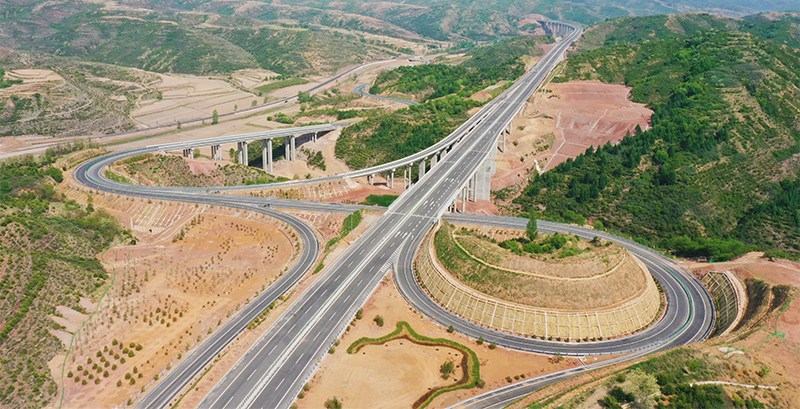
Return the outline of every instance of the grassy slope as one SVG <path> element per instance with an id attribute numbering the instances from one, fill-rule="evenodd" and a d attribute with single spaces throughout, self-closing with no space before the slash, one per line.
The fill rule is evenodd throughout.
<path id="1" fill-rule="evenodd" d="M 34 52 L 9 51 L 0 58 L 0 65 L 12 69 L 35 68 L 47 67 L 63 77 L 64 83 L 50 83 L 42 84 L 39 96 L 22 96 L 0 101 L 0 135 L 16 135 L 35 134 L 56 136 L 60 137 L 92 134 L 98 132 L 109 134 L 133 129 L 134 125 L 128 115 L 136 99 L 149 91 L 140 87 L 132 87 L 124 82 L 143 83 L 153 79 L 149 74 L 127 68 L 102 64 L 78 62 L 68 58 L 56 57 Z M 126 100 L 120 101 L 110 98 L 114 96 L 125 96 Z M 104 81 L 100 78 L 107 78 L 115 81 Z"/>
<path id="2" fill-rule="evenodd" d="M 63 350 L 63 345 L 47 329 L 62 329 L 49 316 L 58 314 L 54 306 L 61 305 L 80 311 L 79 298 L 94 295 L 110 276 L 94 256 L 123 232 L 114 218 L 102 212 L 80 206 L 73 201 L 62 202 L 53 189 L 54 180 L 60 180 L 60 172 L 55 170 L 46 171 L 51 161 L 46 156 L 43 164 L 27 160 L 4 164 L 0 168 L 0 354 L 3 358 L 0 362 L 0 404 L 5 407 L 24 408 L 40 408 L 55 397 L 57 388 L 46 363 L 59 351 Z"/>
<path id="3" fill-rule="evenodd" d="M 771 41 L 796 47 L 800 44 L 800 13 L 796 12 L 768 13 L 749 16 L 743 19 L 735 19 L 707 13 L 694 13 L 663 15 L 648 17 L 625 17 L 598 23 L 587 29 L 577 45 L 578 49 L 583 51 L 592 50 L 600 47 L 625 43 L 629 44 L 649 40 L 696 34 L 701 31 L 710 30 L 736 30 L 750 33 Z"/>
<path id="4" fill-rule="evenodd" d="M 692 35 L 610 46 L 569 58 L 563 79 L 594 79 L 631 86 L 634 101 L 646 103 L 655 111 L 652 129 L 624 140 L 615 147 L 607 146 L 559 166 L 555 170 L 535 179 L 516 201 L 527 209 L 546 208 L 545 214 L 558 219 L 571 211 L 600 220 L 612 228 L 690 255 L 728 258 L 748 249 L 735 243 L 698 243 L 698 238 L 734 238 L 763 247 L 797 251 L 800 240 L 799 206 L 796 181 L 800 164 L 795 154 L 800 151 L 800 126 L 796 101 L 800 93 L 800 50 L 785 47 L 744 33 L 719 30 Z"/>
<path id="5" fill-rule="evenodd" d="M 32 5 L 10 12 L 7 19 L 0 13 L 0 42 L 11 47 L 73 57 L 91 61 L 109 63 L 159 72 L 173 72 L 204 75 L 229 72 L 243 68 L 264 68 L 283 74 L 331 73 L 345 66 L 398 54 L 396 47 L 381 43 L 365 43 L 358 35 L 345 35 L 316 27 L 268 25 L 248 15 L 231 16 L 208 13 L 186 13 L 159 7 L 149 10 L 137 5 L 136 9 L 104 9 L 99 6 L 81 3 L 67 9 L 58 4 L 50 5 L 34 10 Z"/>
<path id="6" fill-rule="evenodd" d="M 521 56 L 542 53 L 537 44 L 550 40 L 524 37 L 473 51 L 470 59 L 458 66 L 449 66 L 437 64 L 401 68 L 380 74 L 371 90 L 377 92 L 395 91 L 413 94 L 425 102 L 418 106 L 414 106 L 388 114 L 368 119 L 344 129 L 336 144 L 336 155 L 353 168 L 357 169 L 384 163 L 410 155 L 426 148 L 441 140 L 468 118 L 467 111 L 471 108 L 482 104 L 468 98 L 474 93 L 501 80 L 518 78 L 524 71 Z M 494 60 L 496 64 L 488 64 L 486 60 Z"/>

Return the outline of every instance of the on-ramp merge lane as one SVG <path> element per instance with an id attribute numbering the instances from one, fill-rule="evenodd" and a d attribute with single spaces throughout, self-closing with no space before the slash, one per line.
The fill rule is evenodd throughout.
<path id="1" fill-rule="evenodd" d="M 454 149 L 415 185 L 398 199 L 376 223 L 372 226 L 307 290 L 246 354 L 199 406 L 206 408 L 287 408 L 326 353 L 328 348 L 380 281 L 393 257 L 400 256 L 403 264 L 411 261 L 407 253 L 398 254 L 397 250 L 418 246 L 424 235 L 495 146 L 497 137 L 517 111 L 543 80 L 560 55 L 569 45 L 570 40 L 557 45 L 544 61 L 546 68 L 529 73 L 480 112 L 484 118 Z"/>

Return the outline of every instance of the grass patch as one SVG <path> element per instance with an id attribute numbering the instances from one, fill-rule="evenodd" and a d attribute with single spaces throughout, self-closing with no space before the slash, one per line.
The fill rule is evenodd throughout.
<path id="1" fill-rule="evenodd" d="M 116 182 L 130 184 L 134 184 L 134 182 L 130 179 L 123 175 L 117 173 L 110 170 L 105 170 L 105 176 L 109 179 Z"/>
<path id="2" fill-rule="evenodd" d="M 377 195 L 373 194 L 366 197 L 364 201 L 360 204 L 372 206 L 377 206 L 388 207 L 400 196 L 398 195 L 387 194 L 383 195 Z"/>
<path id="3" fill-rule="evenodd" d="M 353 230 L 358 227 L 363 218 L 363 215 L 361 209 L 347 216 L 344 220 L 340 235 L 337 237 L 330 240 L 326 245 L 325 251 L 328 251 L 334 247 L 340 240 L 344 238 Z"/>
<path id="4" fill-rule="evenodd" d="M 289 79 L 276 81 L 271 83 L 260 86 L 254 89 L 261 94 L 266 94 L 273 91 L 284 88 L 292 86 L 300 85 L 308 83 L 309 81 L 303 78 L 298 77 L 290 78 Z"/>
<path id="5" fill-rule="evenodd" d="M 461 389 L 467 389 L 475 387 L 480 379 L 479 361 L 475 352 L 465 346 L 450 340 L 439 338 L 434 339 L 422 336 L 415 332 L 408 323 L 404 321 L 397 322 L 396 330 L 391 333 L 379 338 L 362 338 L 357 340 L 350 345 L 347 350 L 347 354 L 353 354 L 358 352 L 362 348 L 368 345 L 380 345 L 396 339 L 405 339 L 416 344 L 424 346 L 440 346 L 453 348 L 463 353 L 463 357 L 461 365 L 464 370 L 464 374 L 461 380 L 450 386 L 446 386 L 430 390 L 413 403 L 412 408 L 417 409 L 426 407 L 438 395 L 451 391 Z"/>

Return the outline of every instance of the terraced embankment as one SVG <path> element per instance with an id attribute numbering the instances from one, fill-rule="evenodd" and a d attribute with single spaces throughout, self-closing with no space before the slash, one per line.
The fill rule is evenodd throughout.
<path id="1" fill-rule="evenodd" d="M 417 273 L 419 282 L 435 300 L 449 310 L 469 320 L 501 331 L 553 340 L 593 340 L 611 338 L 633 333 L 647 327 L 658 315 L 661 304 L 661 295 L 653 278 L 637 260 L 620 246 L 602 250 L 599 254 L 583 257 L 524 262 L 519 259 L 528 257 L 503 254 L 496 260 L 468 252 L 459 240 L 453 239 L 453 227 L 445 224 L 424 240 L 417 262 Z M 508 268 L 526 264 L 526 271 Z"/>

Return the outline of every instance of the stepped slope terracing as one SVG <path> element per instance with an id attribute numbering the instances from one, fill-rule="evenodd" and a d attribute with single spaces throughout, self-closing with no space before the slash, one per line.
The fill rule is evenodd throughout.
<path id="1" fill-rule="evenodd" d="M 655 319 L 660 309 L 660 294 L 653 278 L 636 259 L 621 247 L 598 242 L 582 242 L 573 238 L 555 252 L 538 255 L 507 250 L 495 244 L 487 237 L 465 230 L 456 231 L 452 225 L 444 224 L 438 231 L 426 240 L 417 263 L 417 269 L 420 280 L 430 295 L 450 310 L 466 318 L 500 330 L 550 339 L 599 339 L 619 336 L 643 329 Z M 549 237 L 539 241 L 550 241 Z"/>

